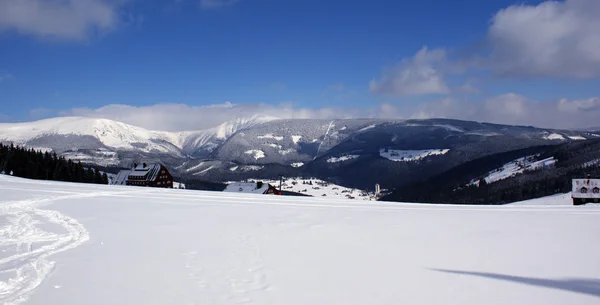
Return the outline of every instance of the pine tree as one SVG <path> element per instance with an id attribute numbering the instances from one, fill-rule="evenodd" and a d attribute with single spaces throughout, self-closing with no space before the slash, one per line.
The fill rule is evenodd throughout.
<path id="1" fill-rule="evenodd" d="M 99 170 L 95 170 L 94 179 L 94 183 L 97 184 L 103 184 L 103 180 L 102 175 Z"/>

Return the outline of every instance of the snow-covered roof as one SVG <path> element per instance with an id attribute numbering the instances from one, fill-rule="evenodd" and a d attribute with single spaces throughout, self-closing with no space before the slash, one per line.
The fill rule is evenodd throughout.
<path id="1" fill-rule="evenodd" d="M 140 179 L 148 181 L 154 181 L 159 172 L 160 172 L 161 166 L 160 164 L 140 164 L 142 165 L 138 165 L 128 174 L 128 179 L 140 180 Z"/>
<path id="2" fill-rule="evenodd" d="M 129 175 L 131 172 L 131 170 L 121 170 L 111 182 L 112 185 L 126 185 L 127 179 Z"/>
<path id="3" fill-rule="evenodd" d="M 225 188 L 224 192 L 250 193 L 257 194 L 263 194 L 268 190 L 269 186 L 269 184 L 265 183 L 262 184 L 262 187 L 258 188 L 258 184 L 257 183 L 249 182 L 235 182 L 230 184 Z"/>

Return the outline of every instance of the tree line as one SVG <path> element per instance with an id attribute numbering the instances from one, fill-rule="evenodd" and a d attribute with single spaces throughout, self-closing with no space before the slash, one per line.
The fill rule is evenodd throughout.
<path id="1" fill-rule="evenodd" d="M 0 143 L 0 173 L 2 173 L 24 178 L 43 180 L 51 180 L 71 182 L 102 184 L 108 184 L 108 177 L 106 173 L 102 173 L 95 168 L 91 167 L 85 168 L 80 161 L 75 162 L 62 156 L 58 156 L 54 153 L 44 152 L 32 149 L 29 149 L 11 144 L 10 146 Z"/>

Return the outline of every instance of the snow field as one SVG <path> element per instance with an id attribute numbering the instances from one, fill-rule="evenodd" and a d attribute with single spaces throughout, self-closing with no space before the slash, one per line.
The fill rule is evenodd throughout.
<path id="1" fill-rule="evenodd" d="M 327 162 L 330 163 L 336 163 L 341 162 L 348 161 L 359 158 L 361 156 L 357 155 L 344 155 L 346 156 L 336 157 L 331 157 L 327 159 Z"/>
<path id="2" fill-rule="evenodd" d="M 251 155 L 255 160 L 257 160 L 265 157 L 265 153 L 261 150 L 248 150 L 250 151 L 246 151 L 245 154 Z"/>
<path id="3" fill-rule="evenodd" d="M 563 135 L 555 133 L 553 133 L 548 135 L 547 135 L 543 137 L 544 139 L 549 140 L 565 140 L 565 137 Z"/>
<path id="4" fill-rule="evenodd" d="M 0 230 L 13 233 L 11 239 L 0 234 L 1 241 L 12 251 L 2 252 L 2 283 L 0 287 L 0 301 L 4 304 L 157 304 L 330 304 L 335 305 L 394 304 L 598 304 L 600 267 L 597 263 L 600 251 L 597 234 L 600 230 L 600 206 L 568 206 L 568 197 L 557 196 L 536 200 L 547 205 L 526 202 L 508 206 L 479 206 L 427 205 L 348 201 L 298 197 L 237 194 L 31 181 L 0 175 L 0 190 L 5 197 L 0 198 Z M 20 248 L 15 244 L 63 235 L 64 242 L 49 248 L 36 246 Z M 29 209 L 41 209 L 46 217 L 31 216 L 37 221 L 8 221 L 10 213 L 34 213 Z M 39 267 L 30 277 L 17 277 L 15 269 Z M 8 260 L 18 248 L 26 259 Z M 45 269 L 34 263 L 39 258 L 53 264 Z M 17 284 L 31 289 L 13 289 Z M 20 282 L 4 280 L 22 278 Z"/>
<path id="5" fill-rule="evenodd" d="M 536 160 L 534 156 L 527 156 L 515 160 L 505 164 L 500 168 L 489 172 L 485 178 L 487 183 L 491 183 L 499 181 L 516 175 L 521 174 L 529 170 L 535 170 L 553 166 L 557 161 L 554 157 L 550 157 L 542 160 Z M 469 184 L 479 185 L 480 179 L 475 179 Z"/>
<path id="6" fill-rule="evenodd" d="M 380 156 L 392 161 L 403 162 L 407 162 L 416 161 L 432 156 L 439 155 L 443 155 L 449 152 L 449 149 L 438 149 L 416 150 L 398 150 L 382 148 L 380 150 Z"/>
<path id="7" fill-rule="evenodd" d="M 331 183 L 318 179 L 305 179 L 298 177 L 293 178 L 284 178 L 282 185 L 282 189 L 285 191 L 289 191 L 309 195 L 315 197 L 321 197 L 327 199 L 331 199 L 336 200 L 343 199 L 374 200 L 374 194 L 357 189 L 352 189 Z M 251 181 L 262 181 L 279 188 L 280 180 L 274 180 L 248 179 Z"/>
<path id="8" fill-rule="evenodd" d="M 285 138 L 281 136 L 276 136 L 272 134 L 268 134 L 261 136 L 257 136 L 258 139 L 273 139 L 279 141 L 281 141 Z"/>

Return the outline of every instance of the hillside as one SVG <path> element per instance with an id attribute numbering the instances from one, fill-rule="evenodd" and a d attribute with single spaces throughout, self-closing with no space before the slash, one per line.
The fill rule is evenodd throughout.
<path id="1" fill-rule="evenodd" d="M 0 254 L 0 304 L 50 304 L 72 305 L 139 304 L 310 304 L 379 305 L 452 303 L 459 304 L 597 304 L 600 246 L 597 241 L 600 226 L 598 206 L 572 207 L 565 197 L 553 197 L 501 207 L 481 207 L 397 204 L 300 197 L 254 195 L 112 186 L 103 186 L 28 180 L 0 175 L 0 230 L 3 250 Z"/>
<path id="2" fill-rule="evenodd" d="M 595 177 L 600 177 L 600 140 L 590 140 L 573 142 L 554 146 L 544 146 L 536 147 L 488 156 L 463 164 L 432 178 L 423 180 L 397 189 L 391 194 L 381 199 L 387 201 L 395 201 L 433 203 L 501 204 L 562 193 L 571 192 L 571 179 L 585 177 L 587 173 Z"/>

